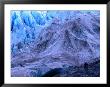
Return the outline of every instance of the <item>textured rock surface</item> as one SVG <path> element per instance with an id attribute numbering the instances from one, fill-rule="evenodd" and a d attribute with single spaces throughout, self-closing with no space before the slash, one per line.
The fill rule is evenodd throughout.
<path id="1" fill-rule="evenodd" d="M 12 35 L 11 34 L 12 42 L 11 50 L 12 48 L 11 68 L 12 66 L 11 72 L 11 76 L 19 76 L 21 77 L 26 76 L 26 77 L 30 76 L 34 77 L 45 76 L 94 76 L 99 76 L 100 72 L 100 62 L 96 63 L 96 65 L 92 66 L 91 65 L 96 62 L 100 60 L 100 16 L 99 11 L 55 11 L 39 12 L 41 13 L 34 11 L 15 11 L 17 12 L 12 12 L 12 25 L 11 29 Z M 85 73 L 82 66 L 83 65 L 85 64 L 86 61 L 88 63 L 90 68 L 89 71 L 93 71 L 95 72 L 91 74 L 83 74 Z M 79 72 L 77 69 L 79 69 L 74 67 L 78 67 L 80 68 Z M 96 72 L 98 72 L 98 74 L 95 73 Z"/>

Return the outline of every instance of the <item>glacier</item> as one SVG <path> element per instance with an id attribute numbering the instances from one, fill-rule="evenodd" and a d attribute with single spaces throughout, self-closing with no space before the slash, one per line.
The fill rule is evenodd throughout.
<path id="1" fill-rule="evenodd" d="M 23 10 L 19 11 L 11 11 L 11 30 L 10 28 L 11 34 L 11 76 L 16 77 L 43 77 L 55 75 L 56 76 L 99 76 L 100 74 L 100 22 L 100 11 L 98 10 L 56 10 L 50 11 L 52 10 L 42 11 L 26 11 Z M 84 74 L 84 70 L 82 70 L 85 63 L 87 63 L 90 68 L 90 70 L 91 71 L 95 71 L 91 74 L 87 75 Z M 79 73 L 78 68 L 79 66 L 82 71 L 82 73 Z M 92 64 L 96 63 L 98 65 L 93 65 Z M 91 68 L 90 65 L 95 66 Z M 96 71 L 94 68 L 95 67 Z M 83 73 L 84 75 L 81 74 Z"/>

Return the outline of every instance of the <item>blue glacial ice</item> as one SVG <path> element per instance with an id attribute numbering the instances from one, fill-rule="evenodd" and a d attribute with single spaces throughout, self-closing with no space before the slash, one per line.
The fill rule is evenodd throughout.
<path id="1" fill-rule="evenodd" d="M 96 10 L 86 10 L 62 11 L 26 11 L 20 10 L 22 11 L 11 11 L 11 52 L 12 56 L 11 61 L 12 72 L 12 76 L 31 76 L 30 73 L 34 73 L 36 76 L 35 72 L 40 72 L 40 75 L 42 75 L 49 71 L 49 70 L 59 68 L 57 69 L 62 68 L 65 66 L 67 67 L 72 66 L 79 66 L 85 63 L 85 62 L 90 63 L 94 62 L 95 61 L 100 60 L 100 11 Z M 25 72 L 22 71 L 27 71 Z"/>

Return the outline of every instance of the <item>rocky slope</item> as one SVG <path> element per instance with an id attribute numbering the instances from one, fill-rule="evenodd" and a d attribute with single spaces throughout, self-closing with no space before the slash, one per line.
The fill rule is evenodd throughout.
<path id="1" fill-rule="evenodd" d="M 79 72 L 81 71 L 84 72 L 83 68 L 82 70 L 84 64 L 87 63 L 89 67 L 91 66 L 90 72 L 92 69 L 94 72 L 98 72 L 98 75 L 94 74 L 91 76 L 100 76 L 99 75 L 100 67 L 95 67 L 100 65 L 100 62 L 96 63 L 96 65 L 92 66 L 91 65 L 96 62 L 100 60 L 100 16 L 97 10 L 96 12 L 93 11 L 89 12 L 85 11 L 79 12 L 81 11 L 50 11 L 45 14 L 45 18 L 44 16 L 42 17 L 34 12 L 26 12 L 28 13 L 22 12 L 18 13 L 18 19 L 22 21 L 20 22 L 16 22 L 17 19 L 13 20 L 12 35 L 12 46 L 11 71 L 11 76 L 15 76 L 19 77 L 27 76 L 25 77 L 32 76 L 37 77 L 42 76 L 46 77 L 47 76 L 90 76 L 92 75 L 82 75 L 84 74 Z M 20 24 L 19 27 L 14 25 L 15 24 Z M 79 67 L 80 69 L 78 72 L 76 67 Z M 19 36 L 20 40 L 16 37 Z M 38 20 L 42 20 L 40 21 L 38 23 Z M 79 73 L 81 75 L 76 75 Z"/>

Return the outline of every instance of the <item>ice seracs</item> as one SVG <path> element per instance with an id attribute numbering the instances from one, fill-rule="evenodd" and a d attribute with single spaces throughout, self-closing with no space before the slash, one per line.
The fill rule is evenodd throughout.
<path id="1" fill-rule="evenodd" d="M 12 58 L 11 62 L 12 66 L 12 73 L 13 75 L 13 71 L 17 73 L 16 68 L 17 67 L 25 69 L 31 71 L 31 69 L 35 67 L 35 70 L 39 70 L 39 71 L 44 74 L 52 69 L 61 68 L 72 66 L 78 66 L 82 65 L 86 62 L 91 63 L 97 60 L 100 60 L 100 16 L 99 11 L 46 11 L 42 12 L 32 11 L 14 11 L 12 15 L 11 39 L 12 49 Z M 43 69 L 45 68 L 46 70 Z"/>

